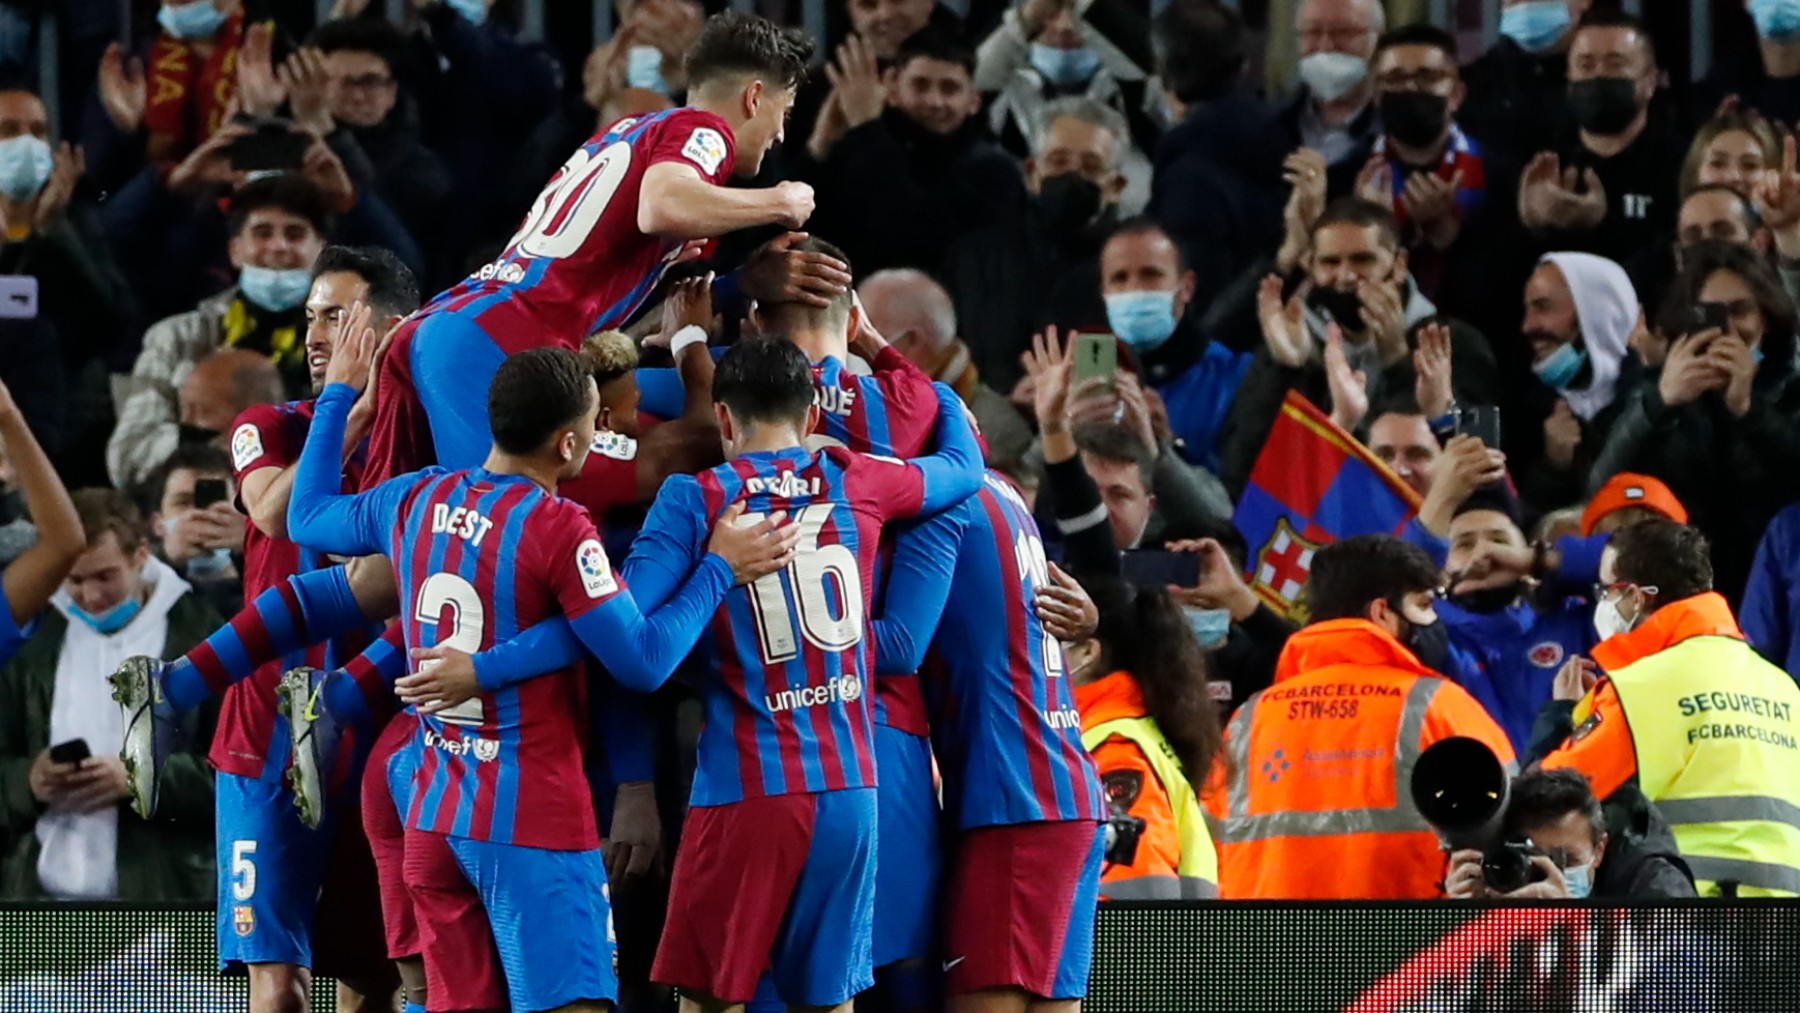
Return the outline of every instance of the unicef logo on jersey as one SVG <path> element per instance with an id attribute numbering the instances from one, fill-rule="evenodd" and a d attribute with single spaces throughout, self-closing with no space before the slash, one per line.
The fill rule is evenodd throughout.
<path id="1" fill-rule="evenodd" d="M 525 271 L 523 267 L 515 263 L 502 264 L 498 262 L 493 262 L 485 265 L 476 272 L 475 278 L 480 281 L 497 280 L 506 284 L 516 284 L 523 280 Z"/>
<path id="2" fill-rule="evenodd" d="M 783 690 L 778 693 L 765 695 L 765 705 L 771 713 L 795 710 L 836 703 L 853 703 L 863 696 L 863 687 L 859 678 L 852 672 L 829 680 L 823 685 Z"/>

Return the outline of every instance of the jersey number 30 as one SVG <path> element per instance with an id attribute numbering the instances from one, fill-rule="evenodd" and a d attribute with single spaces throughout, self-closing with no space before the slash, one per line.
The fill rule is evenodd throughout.
<path id="1" fill-rule="evenodd" d="M 835 506 L 826 502 L 803 507 L 795 519 L 802 529 L 794 560 L 785 570 L 759 578 L 748 587 L 764 663 L 772 665 L 786 663 L 799 656 L 799 638 L 823 652 L 842 652 L 862 641 L 865 613 L 862 583 L 857 559 L 849 548 L 841 544 L 819 545 L 819 535 Z M 766 515 L 746 512 L 739 522 L 747 526 L 761 522 Z M 788 578 L 788 588 L 780 580 L 784 572 Z"/>
<path id="2" fill-rule="evenodd" d="M 522 227 L 508 247 L 535 258 L 559 259 L 577 252 L 587 239 L 618 189 L 632 162 L 632 148 L 628 142 L 618 141 L 593 154 L 583 147 L 575 152 L 541 193 Z"/>

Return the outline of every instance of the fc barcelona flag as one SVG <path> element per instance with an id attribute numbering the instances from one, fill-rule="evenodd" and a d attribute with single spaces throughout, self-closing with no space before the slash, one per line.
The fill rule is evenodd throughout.
<path id="1" fill-rule="evenodd" d="M 1420 498 L 1359 442 L 1332 423 L 1329 417 L 1297 392 L 1289 390 L 1234 515 L 1234 523 L 1245 538 L 1251 554 L 1251 585 L 1261 599 L 1279 614 L 1299 619 L 1296 605 L 1307 578 L 1314 551 L 1339 539 L 1366 534 L 1400 534 L 1419 508 Z"/>

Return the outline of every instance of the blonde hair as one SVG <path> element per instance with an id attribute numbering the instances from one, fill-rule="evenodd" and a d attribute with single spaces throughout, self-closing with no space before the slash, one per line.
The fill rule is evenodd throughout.
<path id="1" fill-rule="evenodd" d="M 1774 167 L 1780 164 L 1782 153 L 1781 140 L 1768 120 L 1754 111 L 1734 110 L 1710 119 L 1699 128 L 1685 156 L 1680 175 L 1680 194 L 1683 202 L 1699 188 L 1699 173 L 1706 156 L 1707 149 L 1722 135 L 1733 132 L 1744 132 L 1754 137 L 1763 151 L 1765 167 Z"/>
<path id="2" fill-rule="evenodd" d="M 581 350 L 581 356 L 583 363 L 593 375 L 597 384 L 603 386 L 635 369 L 638 365 L 639 355 L 636 343 L 630 336 L 619 330 L 607 330 L 595 334 L 586 339 Z"/>

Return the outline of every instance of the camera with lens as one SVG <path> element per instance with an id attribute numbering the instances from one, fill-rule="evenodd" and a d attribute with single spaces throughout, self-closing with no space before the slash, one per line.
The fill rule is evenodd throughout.
<path id="1" fill-rule="evenodd" d="M 1483 853 L 1483 878 L 1488 887 L 1498 893 L 1509 893 L 1545 878 L 1545 873 L 1530 859 L 1543 853 L 1526 840 L 1505 838 L 1505 819 L 1510 800 L 1511 776 L 1493 751 L 1477 739 L 1457 736 L 1436 743 L 1421 754 L 1412 774 L 1411 791 L 1416 807 L 1453 850 L 1475 850 Z"/>
<path id="2" fill-rule="evenodd" d="M 1105 842 L 1104 860 L 1107 864 L 1129 866 L 1134 863 L 1141 838 L 1147 827 L 1147 821 L 1142 819 L 1114 806 L 1104 826 Z"/>

